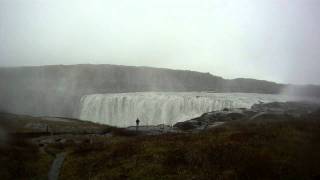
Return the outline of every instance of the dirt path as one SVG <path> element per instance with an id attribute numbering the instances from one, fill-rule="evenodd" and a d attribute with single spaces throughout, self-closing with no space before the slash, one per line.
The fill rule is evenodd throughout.
<path id="1" fill-rule="evenodd" d="M 50 170 L 48 174 L 48 179 L 51 180 L 58 180 L 59 178 L 60 170 L 63 164 L 64 158 L 65 160 L 66 153 L 64 152 L 62 153 L 57 154 L 55 159 L 52 164 Z"/>

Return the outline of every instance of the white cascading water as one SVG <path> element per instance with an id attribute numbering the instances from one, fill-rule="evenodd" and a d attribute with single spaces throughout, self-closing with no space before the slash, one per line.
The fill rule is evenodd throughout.
<path id="1" fill-rule="evenodd" d="M 96 94 L 83 96 L 81 99 L 80 116 L 79 118 L 83 120 L 87 120 L 99 123 L 122 127 L 132 126 L 135 125 L 135 120 L 139 117 L 141 125 L 154 125 L 163 124 L 172 125 L 178 122 L 188 120 L 199 116 L 206 112 L 208 112 L 225 108 L 249 108 L 254 104 L 260 101 L 265 102 L 284 101 L 293 100 L 292 97 L 282 95 L 260 94 L 236 93 L 222 93 L 188 92 L 183 93 L 171 92 L 145 92 L 143 93 L 131 93 L 109 94 Z"/>

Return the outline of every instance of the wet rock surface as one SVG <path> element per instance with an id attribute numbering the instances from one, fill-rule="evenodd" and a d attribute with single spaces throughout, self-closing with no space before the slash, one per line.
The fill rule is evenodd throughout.
<path id="1" fill-rule="evenodd" d="M 225 122 L 244 119 L 249 120 L 262 120 L 266 119 L 279 120 L 285 118 L 298 118 L 310 114 L 318 112 L 320 108 L 320 104 L 305 102 L 273 102 L 271 103 L 261 103 L 253 105 L 250 109 L 243 108 L 231 109 L 224 109 L 220 111 L 215 111 L 206 113 L 199 117 L 189 120 L 182 122 L 176 123 L 173 127 L 180 130 L 187 131 L 203 130 L 218 126 L 215 124 L 222 124 Z"/>
<path id="2" fill-rule="evenodd" d="M 206 129 L 210 127 L 215 127 L 216 123 L 219 122 L 225 122 L 234 120 L 238 120 L 247 117 L 247 114 L 244 113 L 245 109 L 225 109 L 221 111 L 215 111 L 203 114 L 202 116 L 186 121 L 177 123 L 174 126 L 175 128 L 183 130 L 192 130 L 196 129 L 198 130 L 202 130 Z"/>
<path id="3" fill-rule="evenodd" d="M 305 102 L 289 102 L 283 103 L 277 102 L 273 102 L 271 103 L 264 103 L 256 104 L 251 107 L 251 110 L 258 112 L 263 112 L 271 114 L 284 114 L 295 117 L 299 117 L 302 115 L 309 114 L 319 109 L 320 108 L 320 104 L 311 103 Z"/>
<path id="4" fill-rule="evenodd" d="M 140 127 L 133 126 L 127 127 L 126 130 L 132 131 L 136 131 L 140 134 L 147 135 L 157 135 L 165 133 L 177 133 L 178 131 L 171 126 L 162 124 L 154 126 L 138 126 Z"/>

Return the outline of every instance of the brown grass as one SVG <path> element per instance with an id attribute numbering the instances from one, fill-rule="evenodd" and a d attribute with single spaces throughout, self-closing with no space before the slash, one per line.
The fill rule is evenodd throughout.
<path id="1" fill-rule="evenodd" d="M 0 176 L 2 180 L 11 179 L 46 179 L 49 168 L 53 157 L 45 153 L 40 152 L 37 146 L 34 145 L 24 138 L 9 137 L 8 141 L 0 146 Z"/>
<path id="2" fill-rule="evenodd" d="M 238 122 L 228 123 L 226 126 L 214 129 L 210 131 L 197 134 L 168 134 L 157 136 L 141 136 L 116 139 L 107 143 L 103 143 L 90 145 L 85 148 L 75 147 L 72 153 L 68 156 L 63 169 L 62 179 L 87 179 L 91 178 L 102 179 L 219 179 L 312 179 L 320 176 L 320 121 L 315 121 L 289 120 L 274 122 L 270 122 L 267 120 L 263 122 Z"/>

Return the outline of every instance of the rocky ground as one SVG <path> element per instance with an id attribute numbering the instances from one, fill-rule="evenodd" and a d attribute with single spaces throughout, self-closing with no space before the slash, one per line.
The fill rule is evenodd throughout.
<path id="1" fill-rule="evenodd" d="M 261 103 L 253 105 L 250 109 L 243 108 L 231 109 L 226 108 L 220 111 L 215 111 L 206 113 L 199 117 L 189 120 L 182 122 L 176 123 L 173 127 L 176 129 L 186 131 L 200 131 L 212 128 L 217 126 L 226 122 L 237 120 L 246 120 L 257 121 L 265 119 L 275 119 L 273 120 L 282 119 L 299 118 L 315 112 L 320 110 L 320 104 L 311 103 L 307 102 L 274 102 L 270 103 Z"/>

